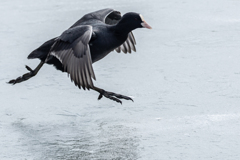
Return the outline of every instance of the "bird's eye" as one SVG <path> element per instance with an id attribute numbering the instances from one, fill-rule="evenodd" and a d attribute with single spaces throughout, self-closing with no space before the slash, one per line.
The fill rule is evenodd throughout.
<path id="1" fill-rule="evenodd" d="M 134 19 L 137 21 L 137 18 Z"/>

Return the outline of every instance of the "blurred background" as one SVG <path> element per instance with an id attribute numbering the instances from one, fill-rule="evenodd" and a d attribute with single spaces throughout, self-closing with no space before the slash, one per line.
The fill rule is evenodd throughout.
<path id="1" fill-rule="evenodd" d="M 84 1 L 80 0 L 45 0 L 37 1 L 23 0 L 19 1 L 15 0 L 8 1 L 0 0 L 0 46 L 0 149 L 0 160 L 19 160 L 30 159 L 39 160 L 50 159 L 54 160 L 58 159 L 71 160 L 77 159 L 136 160 L 217 160 L 222 159 L 235 160 L 240 158 L 239 152 L 240 148 L 240 53 L 240 1 L 234 0 L 137 0 L 105 0 L 101 1 L 93 0 Z M 12 86 L 6 82 L 27 72 L 25 65 L 35 68 L 40 60 L 27 60 L 28 54 L 44 42 L 59 35 L 85 14 L 104 8 L 112 8 L 119 11 L 123 14 L 130 11 L 141 13 L 148 24 L 152 26 L 153 30 L 141 29 L 133 30 L 137 43 L 137 52 L 130 54 L 119 53 L 113 52 L 103 59 L 93 65 L 97 79 L 95 85 L 106 90 L 133 97 L 134 102 L 123 100 L 123 106 L 105 98 L 99 101 L 97 92 L 80 90 L 71 82 L 66 73 L 59 72 L 52 66 L 44 65 L 36 77 L 22 83 Z"/>

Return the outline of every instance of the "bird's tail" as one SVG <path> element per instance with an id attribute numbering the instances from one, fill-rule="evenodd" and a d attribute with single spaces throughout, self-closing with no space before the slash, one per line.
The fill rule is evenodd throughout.
<path id="1" fill-rule="evenodd" d="M 44 60 L 46 59 L 49 52 L 51 48 L 51 47 L 54 43 L 56 38 L 52 38 L 54 39 L 51 39 L 41 45 L 41 46 L 30 53 L 27 58 L 30 59 L 38 58 L 42 61 L 46 61 Z"/>

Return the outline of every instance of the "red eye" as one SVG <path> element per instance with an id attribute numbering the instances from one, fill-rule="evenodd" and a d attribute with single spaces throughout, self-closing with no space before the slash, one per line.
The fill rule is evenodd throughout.
<path id="1" fill-rule="evenodd" d="M 134 19 L 137 21 L 137 18 Z"/>

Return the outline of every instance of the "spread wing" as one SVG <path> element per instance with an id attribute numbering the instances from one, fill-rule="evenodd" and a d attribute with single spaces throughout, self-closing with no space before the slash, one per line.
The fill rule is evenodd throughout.
<path id="1" fill-rule="evenodd" d="M 109 16 L 113 11 L 114 13 L 114 10 L 109 8 L 105 9 L 104 9 L 89 13 L 85 15 L 70 27 L 71 28 L 72 28 L 79 25 L 88 25 L 92 23 L 93 22 L 100 21 L 104 22 L 107 16 Z M 118 16 L 117 19 L 119 18 Z"/>
<path id="2" fill-rule="evenodd" d="M 56 41 L 53 45 L 50 51 L 50 55 L 54 56 L 62 63 L 64 70 L 65 71 L 69 74 L 72 81 L 74 81 L 75 85 L 80 88 L 82 87 L 85 91 L 85 88 L 89 89 L 94 86 L 93 85 L 92 78 L 96 80 L 92 65 L 92 61 L 90 51 L 89 45 L 88 44 L 91 38 L 92 34 L 92 27 L 88 25 L 79 26 L 72 28 L 69 29 L 62 33 L 62 35 L 56 39 Z"/>
<path id="3" fill-rule="evenodd" d="M 115 49 L 119 54 L 122 50 L 124 53 L 131 53 L 131 49 L 132 50 L 136 52 L 136 46 L 135 48 L 136 42 L 134 36 L 132 32 L 131 31 L 128 35 L 128 37 L 126 41 L 120 46 Z"/>
<path id="4" fill-rule="evenodd" d="M 112 25 L 117 24 L 122 17 L 120 12 L 109 8 L 105 9 L 103 9 L 98 11 L 92 12 L 85 15 L 83 17 L 70 27 L 71 28 L 81 25 L 89 25 L 94 22 L 99 21 L 101 21 L 107 24 Z M 136 42 L 134 36 L 132 32 L 130 32 L 126 41 L 120 46 L 115 49 L 119 54 L 121 51 L 125 53 L 131 53 L 131 51 L 135 51 L 136 53 L 136 46 L 135 48 Z"/>

